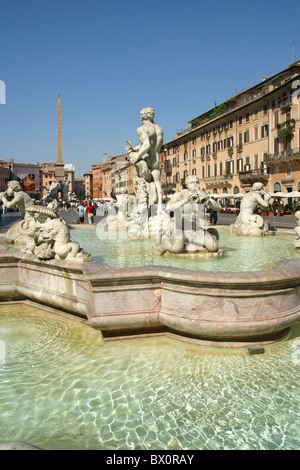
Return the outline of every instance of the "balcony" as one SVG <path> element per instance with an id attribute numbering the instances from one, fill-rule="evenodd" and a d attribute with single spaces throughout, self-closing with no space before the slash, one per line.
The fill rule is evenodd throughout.
<path id="1" fill-rule="evenodd" d="M 231 184 L 231 181 L 229 180 L 232 180 L 233 176 L 232 174 L 223 174 L 225 175 L 221 175 L 209 177 L 204 178 L 204 183 L 207 185 L 214 185 L 223 184 L 226 182 Z"/>
<path id="2" fill-rule="evenodd" d="M 271 154 L 267 154 L 265 157 L 264 162 L 269 166 L 273 165 L 277 165 L 281 163 L 299 163 L 300 161 L 300 149 L 298 148 L 296 149 L 287 149 L 277 153 Z"/>
<path id="3" fill-rule="evenodd" d="M 239 178 L 242 184 L 252 184 L 255 182 L 260 182 L 265 183 L 268 181 L 269 177 L 268 171 L 265 169 L 256 169 L 258 170 L 240 171 L 239 174 Z"/>

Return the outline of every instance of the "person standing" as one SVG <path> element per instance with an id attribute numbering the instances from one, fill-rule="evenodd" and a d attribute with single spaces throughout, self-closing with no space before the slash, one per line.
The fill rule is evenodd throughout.
<path id="1" fill-rule="evenodd" d="M 77 215 L 78 213 L 79 220 L 79 224 L 84 224 L 84 217 L 85 219 L 84 215 L 85 209 L 82 204 L 81 201 L 80 204 L 77 206 L 76 211 Z"/>
<path id="2" fill-rule="evenodd" d="M 89 224 L 93 224 L 94 220 L 94 215 L 95 209 L 91 201 L 89 201 L 87 206 L 86 209 L 88 216 L 88 222 Z"/>

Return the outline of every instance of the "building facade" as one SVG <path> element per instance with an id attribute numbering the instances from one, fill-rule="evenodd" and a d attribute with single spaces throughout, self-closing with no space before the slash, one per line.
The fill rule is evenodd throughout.
<path id="1" fill-rule="evenodd" d="M 49 190 L 52 183 L 56 181 L 56 167 L 57 167 L 56 163 L 44 163 L 40 165 L 41 179 L 41 198 L 45 197 L 48 193 Z M 69 190 L 73 192 L 75 191 L 74 165 L 70 164 L 64 164 L 64 180 L 70 180 L 69 186 Z"/>
<path id="2" fill-rule="evenodd" d="M 84 174 L 84 179 L 85 193 L 86 197 L 92 199 L 94 198 L 93 193 L 93 171 L 91 171 Z"/>
<path id="3" fill-rule="evenodd" d="M 16 180 L 20 182 L 22 186 L 23 191 L 27 192 L 33 199 L 40 199 L 41 195 L 41 165 L 38 163 L 34 164 L 28 163 L 18 163 L 12 162 L 10 165 L 11 172 L 10 179 Z"/>
<path id="4" fill-rule="evenodd" d="M 279 191 L 288 192 L 300 189 L 300 96 L 296 90 L 300 85 L 300 61 L 292 64 L 285 70 L 270 78 L 266 77 L 257 85 L 230 98 L 225 102 L 190 121 L 188 128 L 177 134 L 174 140 L 165 144 L 160 157 L 161 179 L 165 194 L 169 190 L 179 190 L 188 175 L 197 175 L 200 180 L 200 187 L 213 194 L 247 192 L 255 181 L 263 181 L 266 191 L 275 192 Z"/>
<path id="5" fill-rule="evenodd" d="M 0 161 L 0 192 L 2 192 L 6 191 L 8 182 L 11 178 L 10 177 L 11 172 L 10 167 L 10 163 L 2 161 Z"/>

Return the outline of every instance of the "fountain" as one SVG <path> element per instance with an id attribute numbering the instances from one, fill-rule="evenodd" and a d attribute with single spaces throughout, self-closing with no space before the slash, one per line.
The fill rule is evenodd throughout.
<path id="1" fill-rule="evenodd" d="M 8 233 L 7 242 L 24 243 L 21 251 L 3 249 L 0 254 L 2 277 L 0 289 L 1 300 L 29 300 L 84 318 L 87 324 L 101 331 L 104 336 L 149 333 L 164 331 L 218 346 L 242 346 L 254 344 L 267 344 L 283 337 L 300 317 L 299 301 L 300 263 L 298 259 L 280 260 L 270 269 L 240 272 L 230 270 L 230 261 L 235 255 L 232 250 L 237 242 L 234 237 L 229 248 L 219 249 L 219 233 L 213 229 L 205 229 L 202 209 L 206 205 L 220 209 L 219 204 L 199 188 L 198 177 L 189 177 L 186 190 L 174 194 L 168 205 L 169 213 L 162 210 L 158 160 L 163 135 L 161 127 L 154 123 L 155 111 L 151 108 L 144 108 L 141 112 L 142 126 L 138 128 L 139 144 L 135 149 L 127 139 L 127 151 L 135 167 L 136 194 L 123 212 L 120 197 L 118 202 L 119 214 L 107 217 L 109 227 L 121 215 L 128 236 L 134 236 L 131 247 L 134 253 L 134 245 L 151 239 L 156 242 L 148 247 L 156 259 L 155 265 L 117 268 L 91 258 L 89 247 L 80 248 L 80 243 L 71 240 L 69 227 L 59 216 L 54 200 L 46 209 L 34 204 L 15 182 L 9 182 L 7 193 L 0 194 L 5 205 L 19 208 L 23 217 Z M 245 196 L 236 226 L 243 224 L 248 228 L 242 232 L 249 235 L 265 232 L 265 226 L 252 214 L 254 203 L 268 204 L 269 199 L 259 183 L 253 186 L 253 191 Z M 212 262 L 210 270 L 203 271 L 200 264 L 193 270 L 170 268 L 173 256 L 187 262 L 200 255 L 205 263 L 208 255 L 216 264 L 223 258 L 228 267 L 225 272 L 216 272 Z M 106 221 L 96 228 L 100 248 L 105 236 L 110 233 L 116 238 L 119 232 L 105 232 Z M 123 239 L 118 239 L 114 247 L 128 243 Z M 156 202 L 156 209 L 153 214 L 152 208 Z M 251 247 L 250 237 L 245 237 Z M 174 212 L 174 218 L 170 217 L 170 211 Z"/>
<path id="2" fill-rule="evenodd" d="M 245 244 L 250 249 L 268 240 L 276 242 L 281 237 L 234 237 L 227 234 L 234 246 L 222 247 L 222 230 L 206 229 L 200 206 L 220 207 L 207 193 L 199 190 L 197 178 L 188 179 L 186 190 L 176 194 L 169 202 L 168 210 L 174 212 L 174 218 L 161 209 L 161 189 L 158 183 L 157 150 L 162 138 L 161 128 L 154 124 L 154 110 L 147 108 L 141 113 L 142 125 L 138 130 L 140 145 L 134 149 L 127 140 L 127 150 L 136 167 L 136 193 L 129 206 L 122 210 L 122 194 L 117 200 L 118 212 L 95 229 L 70 229 L 60 217 L 55 201 L 46 208 L 37 208 L 16 183 L 8 183 L 8 192 L 0 194 L 3 204 L 20 209 L 22 220 L 9 230 L 6 241 L 0 244 L 0 322 L 0 373 L 12 375 L 12 389 L 19 390 L 19 379 L 25 404 L 28 394 L 43 401 L 33 418 L 31 406 L 24 406 L 21 416 L 28 427 L 17 429 L 20 417 L 11 412 L 17 399 L 13 393 L 3 393 L 12 436 L 8 428 L 4 430 L 6 440 L 25 441 L 42 448 L 96 448 L 107 449 L 266 448 L 271 441 L 270 448 L 283 448 L 295 445 L 294 414 L 272 424 L 281 433 L 286 422 L 290 423 L 292 431 L 280 439 L 275 432 L 264 435 L 266 415 L 254 425 L 248 439 L 241 427 L 258 412 L 252 399 L 254 383 L 264 383 L 266 375 L 273 384 L 270 393 L 256 399 L 261 410 L 273 416 L 273 398 L 278 402 L 297 386 L 294 369 L 281 377 L 277 361 L 287 364 L 292 356 L 298 365 L 297 322 L 299 318 L 300 261 L 294 248 L 295 259 L 277 259 L 271 266 L 249 270 L 229 269 L 232 257 L 244 258 Z M 132 256 L 140 245 L 156 263 L 118 267 L 109 259 L 100 260 L 90 247 L 94 235 L 101 253 L 110 245 L 111 235 L 113 249 L 127 247 Z M 68 396 L 61 404 L 68 407 L 65 423 L 51 419 L 49 411 L 59 406 L 61 395 Z M 24 373 L 28 384 L 42 384 L 38 391 L 22 385 Z M 126 239 L 117 231 L 110 230 L 116 222 L 126 233 Z M 239 418 L 248 408 L 249 413 L 240 424 Z M 278 394 L 278 383 L 288 385 Z M 202 406 L 213 416 L 210 423 Z M 88 389 L 88 400 L 79 392 Z M 227 263 L 227 270 L 213 268 Z M 290 409 L 293 410 L 295 397 L 292 393 Z M 241 253 L 232 251 L 238 245 L 242 247 Z M 82 419 L 76 429 L 70 425 Z M 240 383 L 243 383 L 243 393 L 239 397 Z M 265 230 L 256 218 L 259 230 Z M 208 373 L 206 364 L 214 364 Z M 17 362 L 20 354 L 25 364 Z M 88 232 L 87 241 L 80 235 Z M 157 202 L 155 213 L 150 209 Z M 64 423 L 68 433 L 60 428 Z M 177 267 L 170 267 L 174 259 Z"/>

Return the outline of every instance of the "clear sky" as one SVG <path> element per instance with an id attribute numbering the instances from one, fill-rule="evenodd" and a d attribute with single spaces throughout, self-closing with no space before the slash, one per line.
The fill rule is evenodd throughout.
<path id="1" fill-rule="evenodd" d="M 265 76 L 271 76 L 288 67 L 292 60 L 292 48 L 295 41 L 294 62 L 300 58 L 300 2 L 292 0 L 287 3 L 280 1 L 245 1 L 153 0 L 0 0 L 0 79 L 6 83 L 6 104 L 0 104 L 0 160 L 14 159 L 16 163 L 56 162 L 56 111 L 58 92 L 62 101 L 63 159 L 65 163 L 74 163 L 76 177 L 82 177 L 84 173 L 91 170 L 92 164 L 102 162 L 103 154 L 120 155 L 125 153 L 125 138 L 137 145 L 137 128 L 140 124 L 140 110 L 147 105 L 156 109 L 155 121 L 163 127 L 165 143 L 174 139 L 176 131 L 185 128 L 190 120 L 234 95 L 236 91 L 256 85 Z"/>

